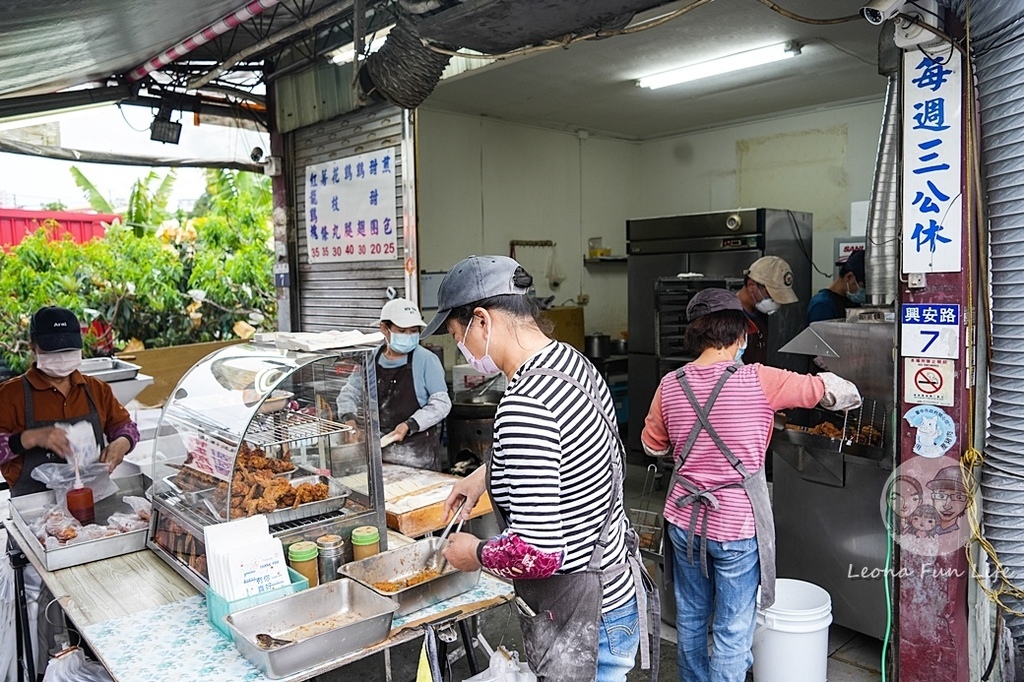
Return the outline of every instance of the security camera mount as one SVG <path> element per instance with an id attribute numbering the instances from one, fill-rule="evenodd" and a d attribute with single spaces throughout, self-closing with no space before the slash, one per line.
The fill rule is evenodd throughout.
<path id="1" fill-rule="evenodd" d="M 942 42 L 942 38 L 924 27 L 927 26 L 935 29 L 939 29 L 939 9 L 937 0 L 915 0 L 915 2 L 905 4 L 901 6 L 895 20 L 894 44 L 901 49 L 911 49 L 919 47 L 928 47 Z"/>

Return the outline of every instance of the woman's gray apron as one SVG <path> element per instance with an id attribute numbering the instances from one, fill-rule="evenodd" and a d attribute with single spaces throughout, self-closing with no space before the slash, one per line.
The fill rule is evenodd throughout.
<path id="1" fill-rule="evenodd" d="M 711 410 L 723 387 L 741 365 L 736 364 L 727 368 L 702 407 L 685 376 L 684 368 L 677 369 L 676 376 L 697 418 L 685 442 L 678 451 L 678 460 L 668 486 L 669 496 L 678 482 L 686 492 L 672 501 L 679 509 L 692 504 L 688 533 L 687 552 L 689 562 L 693 563 L 694 540 L 697 530 L 697 521 L 702 507 L 705 511 L 700 531 L 701 541 L 699 559 L 704 576 L 709 578 L 707 564 L 707 515 L 720 507 L 714 493 L 725 488 L 739 487 L 743 489 L 751 504 L 754 514 L 760 570 L 760 606 L 763 610 L 774 604 L 776 575 L 774 519 L 763 466 L 752 474 L 726 445 L 712 425 L 709 417 Z M 723 455 L 740 475 L 743 480 L 702 489 L 683 476 L 681 471 L 702 429 L 707 432 Z M 671 547 L 664 554 L 666 589 L 674 589 Z"/>
<path id="2" fill-rule="evenodd" d="M 395 368 L 383 368 L 378 362 L 383 350 L 383 345 L 375 354 L 379 416 L 382 436 L 389 433 L 413 415 L 420 407 L 416 394 L 413 366 L 413 355 L 418 349 L 408 353 L 406 364 Z M 407 436 L 403 441 L 388 446 L 382 450 L 383 462 L 436 471 L 440 470 L 439 454 L 440 450 L 439 427 L 435 426 Z"/>
<path id="3" fill-rule="evenodd" d="M 604 582 L 627 570 L 632 573 L 639 615 L 641 663 L 643 669 L 651 668 L 651 682 L 657 682 L 660 647 L 660 606 L 657 590 L 639 557 L 637 535 L 631 527 L 626 530 L 627 562 L 600 569 L 609 537 L 614 511 L 621 498 L 623 473 L 621 455 L 613 457 L 613 481 L 611 497 L 598 540 L 586 569 L 582 572 L 555 575 L 542 579 L 513 581 L 515 592 L 537 615 L 531 616 L 518 610 L 528 663 L 541 682 L 583 682 L 596 679 L 602 603 Z M 561 372 L 544 368 L 525 371 L 521 378 L 533 375 L 546 375 L 560 378 L 584 393 L 604 418 L 619 445 L 619 453 L 623 452 L 617 430 L 596 397 L 573 378 Z M 506 529 L 509 521 L 503 510 L 495 503 L 496 516 L 500 529 Z M 491 494 L 491 460 L 489 456 L 486 466 L 487 491 Z M 654 628 L 653 634 L 648 632 L 648 613 Z M 596 373 L 588 366 L 592 381 L 596 384 Z"/>
<path id="4" fill-rule="evenodd" d="M 86 383 L 82 385 L 89 404 L 89 413 L 80 417 L 55 420 L 35 420 L 33 389 L 28 380 L 23 377 L 22 381 L 24 393 L 26 416 L 26 430 L 52 426 L 58 423 L 74 424 L 80 421 L 87 421 L 92 425 L 97 444 L 102 448 L 103 432 L 96 404 Z M 30 476 L 31 471 L 37 467 L 48 462 L 61 461 L 58 456 L 42 448 L 32 448 L 23 454 L 23 467 L 18 479 L 10 488 L 12 497 L 47 491 L 46 486 Z"/>

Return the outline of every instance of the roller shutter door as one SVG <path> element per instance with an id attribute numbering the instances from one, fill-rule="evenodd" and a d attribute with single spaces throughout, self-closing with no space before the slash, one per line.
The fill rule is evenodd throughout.
<path id="1" fill-rule="evenodd" d="M 330 121 L 299 129 L 291 134 L 293 191 L 296 221 L 298 275 L 296 279 L 298 319 L 297 329 L 303 331 L 343 330 L 348 329 L 377 330 L 380 308 L 387 299 L 387 289 L 392 286 L 399 295 L 416 299 L 414 279 L 406 276 L 407 258 L 412 273 L 416 273 L 414 156 L 411 113 L 391 105 L 374 105 Z M 397 212 L 397 258 L 390 260 L 310 264 L 308 256 L 305 170 L 307 166 L 394 147 Z"/>

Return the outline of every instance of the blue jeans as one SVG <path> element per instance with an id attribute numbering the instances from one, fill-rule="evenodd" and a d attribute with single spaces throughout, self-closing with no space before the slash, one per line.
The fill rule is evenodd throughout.
<path id="1" fill-rule="evenodd" d="M 687 559 L 687 531 L 669 523 L 669 536 L 673 553 L 674 589 L 677 607 L 676 625 L 678 633 L 678 662 L 681 679 L 690 682 L 743 682 L 753 660 L 751 649 L 756 622 L 756 595 L 760 577 L 756 538 L 722 542 L 707 540 L 708 579 L 703 576 L 699 560 L 701 536 L 694 536 L 693 565 Z M 713 652 L 708 656 L 708 628 L 711 624 Z"/>
<path id="2" fill-rule="evenodd" d="M 638 604 L 635 600 L 602 616 L 599 637 L 597 682 L 625 682 L 627 673 L 633 669 L 640 641 Z"/>

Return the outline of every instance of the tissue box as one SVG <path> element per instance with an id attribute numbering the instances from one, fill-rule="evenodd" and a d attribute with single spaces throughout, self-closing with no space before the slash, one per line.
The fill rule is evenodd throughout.
<path id="1" fill-rule="evenodd" d="M 288 566 L 288 571 L 291 583 L 280 588 L 234 601 L 227 601 L 208 586 L 206 592 L 208 612 L 208 618 L 212 626 L 227 638 L 231 640 L 231 635 L 224 621 L 226 617 L 232 613 L 255 606 L 273 601 L 309 588 L 309 581 L 302 575 Z"/>

